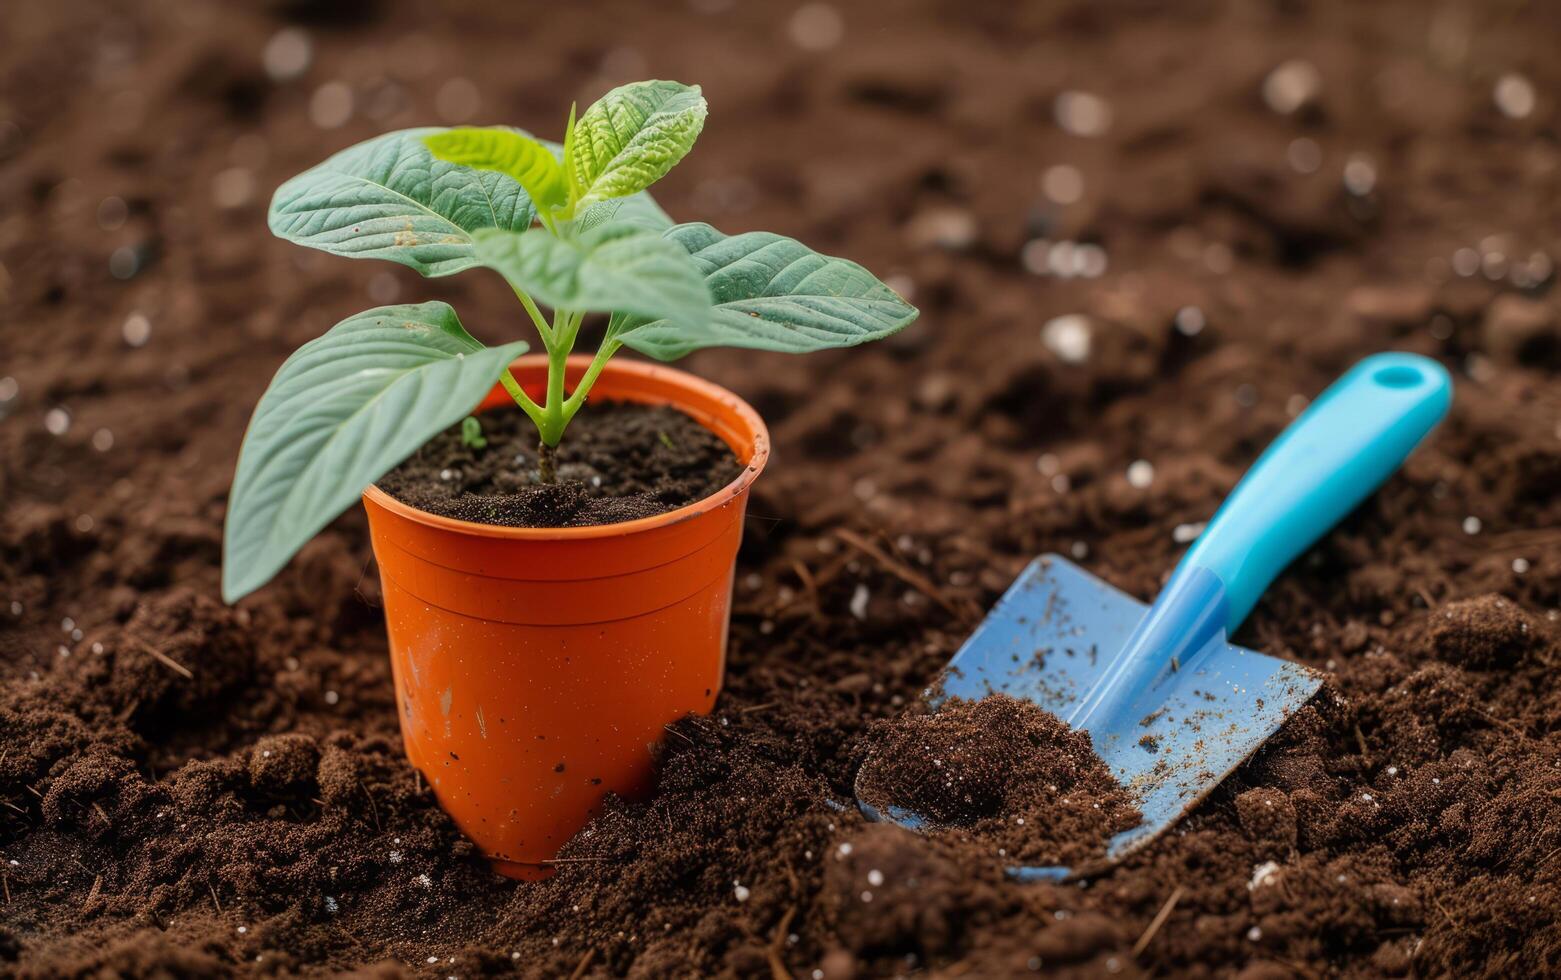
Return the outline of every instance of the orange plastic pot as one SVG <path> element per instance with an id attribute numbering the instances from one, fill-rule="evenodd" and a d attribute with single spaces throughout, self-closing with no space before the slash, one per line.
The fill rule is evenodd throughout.
<path id="1" fill-rule="evenodd" d="M 515 529 L 467 522 L 418 511 L 372 486 L 363 495 L 381 580 L 398 707 L 407 755 L 430 783 L 441 805 L 502 874 L 525 879 L 543 877 L 561 845 L 594 815 L 608 791 L 632 797 L 650 788 L 654 751 L 672 720 L 710 712 L 722 684 L 734 569 L 749 489 L 768 459 L 769 435 L 757 412 L 729 391 L 672 368 L 615 360 L 599 375 L 591 399 L 674 405 L 718 435 L 747 466 L 737 479 L 708 498 L 661 515 L 613 525 L 558 529 Z M 514 362 L 514 377 L 537 398 L 545 387 L 546 359 L 529 355 Z M 587 358 L 571 358 L 566 376 L 571 387 L 586 368 Z M 496 386 L 479 410 L 509 403 L 509 396 Z"/>

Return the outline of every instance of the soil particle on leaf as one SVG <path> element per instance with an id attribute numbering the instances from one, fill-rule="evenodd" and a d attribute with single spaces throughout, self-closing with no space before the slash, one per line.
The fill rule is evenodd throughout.
<path id="1" fill-rule="evenodd" d="M 475 449 L 463 439 L 461 424 L 444 431 L 377 483 L 395 498 L 431 513 L 475 522 L 516 527 L 572 527 L 617 523 L 662 513 L 708 497 L 735 479 L 742 469 L 727 444 L 693 419 L 671 407 L 615 402 L 590 403 L 571 423 L 557 451 L 558 483 L 541 483 L 538 474 L 536 430 L 530 419 L 518 410 L 498 410 L 482 414 L 484 446 Z"/>
<path id="2" fill-rule="evenodd" d="M 985 845 L 990 853 L 1018 864 L 1068 864 L 1099 855 L 1110 836 L 1137 825 L 1141 817 L 1129 796 L 1094 753 L 1088 733 L 1075 730 L 1031 702 L 996 693 L 975 702 L 951 697 L 930 714 L 909 714 L 896 720 L 877 723 L 867 734 L 868 753 L 857 783 L 865 801 L 879 809 L 893 807 L 923 816 L 935 828 Z"/>

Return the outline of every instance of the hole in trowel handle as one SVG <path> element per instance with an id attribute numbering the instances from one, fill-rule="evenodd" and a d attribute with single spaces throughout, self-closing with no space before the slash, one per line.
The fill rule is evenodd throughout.
<path id="1" fill-rule="evenodd" d="M 1404 365 L 1394 365 L 1379 369 L 1372 376 L 1374 381 L 1385 387 L 1399 389 L 1411 388 L 1421 383 L 1424 379 L 1423 373 L 1416 368 Z"/>

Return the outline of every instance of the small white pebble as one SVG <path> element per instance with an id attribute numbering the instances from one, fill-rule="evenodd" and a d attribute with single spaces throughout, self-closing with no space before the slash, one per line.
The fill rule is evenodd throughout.
<path id="1" fill-rule="evenodd" d="M 1174 542 L 1180 544 L 1190 543 L 1202 533 L 1206 526 L 1206 522 L 1178 524 L 1173 530 L 1172 537 Z"/>
<path id="2" fill-rule="evenodd" d="M 237 927 L 236 931 L 239 935 L 247 934 L 248 930 L 247 926 L 241 926 L 243 925 Z"/>
<path id="3" fill-rule="evenodd" d="M 854 846 L 849 842 L 844 842 L 838 846 L 838 853 L 839 857 L 849 856 L 852 852 Z"/>
<path id="4" fill-rule="evenodd" d="M 857 620 L 865 620 L 867 616 L 867 608 L 871 593 L 865 584 L 858 584 L 849 603 L 850 612 Z"/>
<path id="5" fill-rule="evenodd" d="M 870 903 L 873 898 L 873 892 L 866 890 L 861 892 L 860 898 L 863 903 Z"/>
<path id="6" fill-rule="evenodd" d="M 1249 941 L 1256 942 L 1260 940 L 1262 936 L 1261 929 L 1257 926 L 1253 926 L 1248 931 L 1246 935 Z"/>
<path id="7" fill-rule="evenodd" d="M 1463 532 L 1469 535 L 1475 535 L 1481 532 L 1482 526 L 1481 520 L 1475 516 L 1467 516 L 1462 523 Z"/>
<path id="8" fill-rule="evenodd" d="M 1065 363 L 1079 364 L 1088 360 L 1091 344 L 1091 329 L 1089 319 L 1079 314 L 1069 314 L 1051 319 L 1042 326 L 1041 337 L 1043 345 Z"/>
<path id="9" fill-rule="evenodd" d="M 869 884 L 875 887 L 881 886 L 884 882 L 884 875 L 880 870 L 875 869 L 868 871 L 867 879 Z"/>
<path id="10" fill-rule="evenodd" d="M 340 699 L 339 693 L 334 690 L 327 690 L 324 694 L 324 700 L 329 705 L 334 705 L 338 703 Z"/>
<path id="11" fill-rule="evenodd" d="M 151 330 L 151 325 L 147 317 L 139 312 L 132 312 L 126 319 L 122 326 L 122 336 L 127 345 L 136 348 L 144 346 L 149 341 Z"/>
<path id="12" fill-rule="evenodd" d="M 69 430 L 71 423 L 69 411 L 59 406 L 48 411 L 45 416 L 44 423 L 46 429 L 51 435 L 62 436 Z"/>
<path id="13" fill-rule="evenodd" d="M 1520 119 L 1529 116 L 1535 108 L 1536 96 L 1534 86 L 1524 76 L 1508 72 L 1499 78 L 1493 90 L 1493 100 L 1500 111 L 1509 118 Z"/>
<path id="14" fill-rule="evenodd" d="M 740 884 L 734 886 L 734 896 L 737 902 L 745 902 L 750 898 L 751 894 L 750 889 Z"/>
<path id="15" fill-rule="evenodd" d="M 1154 478 L 1154 466 L 1146 460 L 1140 459 L 1130 464 L 1126 471 L 1127 480 L 1132 487 L 1139 489 L 1144 489 L 1150 486 Z"/>
<path id="16" fill-rule="evenodd" d="M 1528 560 L 1520 557 L 1513 560 L 1511 566 L 1513 572 L 1517 574 L 1525 574 L 1530 570 L 1531 566 Z"/>
<path id="17" fill-rule="evenodd" d="M 339 905 L 337 899 L 328 895 L 324 897 L 324 906 L 329 913 L 334 914 L 339 911 Z"/>
<path id="18" fill-rule="evenodd" d="M 1203 312 L 1198 306 L 1184 306 L 1175 314 L 1174 323 L 1176 330 L 1185 336 L 1195 336 L 1203 330 L 1207 322 Z"/>
<path id="19" fill-rule="evenodd" d="M 1060 127 L 1069 133 L 1077 136 L 1092 137 L 1103 135 L 1110 127 L 1113 120 L 1113 112 L 1110 103 L 1098 95 L 1076 90 L 1068 90 L 1058 94 L 1053 105 L 1055 120 Z"/>

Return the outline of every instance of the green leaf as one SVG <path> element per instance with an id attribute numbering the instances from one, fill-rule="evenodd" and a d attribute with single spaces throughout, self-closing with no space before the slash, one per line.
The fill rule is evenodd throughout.
<path id="1" fill-rule="evenodd" d="M 708 108 L 699 88 L 669 81 L 648 81 L 629 84 L 609 91 L 580 117 L 568 137 L 569 176 L 577 206 L 589 206 L 595 202 L 629 195 L 647 188 L 664 175 L 687 153 L 702 129 Z"/>
<path id="2" fill-rule="evenodd" d="M 672 218 L 653 200 L 648 191 L 642 191 L 628 197 L 599 202 L 583 212 L 577 220 L 578 230 L 583 231 L 611 222 L 643 228 L 660 234 L 673 226 Z"/>
<path id="3" fill-rule="evenodd" d="M 727 236 L 703 222 L 677 225 L 663 234 L 684 247 L 704 276 L 715 305 L 705 326 L 671 317 L 654 320 L 615 315 L 608 333 L 643 354 L 670 361 L 704 347 L 725 346 L 795 353 L 850 346 L 892 335 L 912 322 L 919 312 L 857 263 L 820 254 L 794 240 L 773 233 L 756 232 Z"/>
<path id="4" fill-rule="evenodd" d="M 386 259 L 411 267 L 426 276 L 445 276 L 477 265 L 470 233 L 483 227 L 519 231 L 531 227 L 536 211 L 529 194 L 511 177 L 434 159 L 423 139 L 441 130 L 425 127 L 389 133 L 348 148 L 278 187 L 271 204 L 269 223 L 273 234 L 293 242 L 349 257 Z"/>
<path id="5" fill-rule="evenodd" d="M 524 341 L 486 349 L 466 332 L 448 304 L 432 303 L 375 308 L 344 320 L 288 357 L 260 400 L 243 441 L 228 508 L 223 555 L 223 596 L 230 603 L 268 582 L 305 543 L 356 500 L 363 490 L 434 436 L 472 411 L 514 358 L 527 349 Z"/>
<path id="6" fill-rule="evenodd" d="M 512 285 L 557 310 L 622 312 L 653 319 L 672 318 L 685 322 L 703 324 L 710 311 L 710 295 L 701 272 L 681 246 L 659 234 L 630 224 L 614 223 L 585 232 L 575 239 L 560 239 L 539 228 L 519 234 L 486 230 L 476 234 L 479 261 L 501 273 Z"/>
<path id="7" fill-rule="evenodd" d="M 564 172 L 552 150 L 537 140 L 517 131 L 498 127 L 490 128 L 462 127 L 432 134 L 423 140 L 436 159 L 477 169 L 505 174 L 519 183 L 536 203 L 548 209 L 561 207 L 567 203 L 568 187 Z"/>

